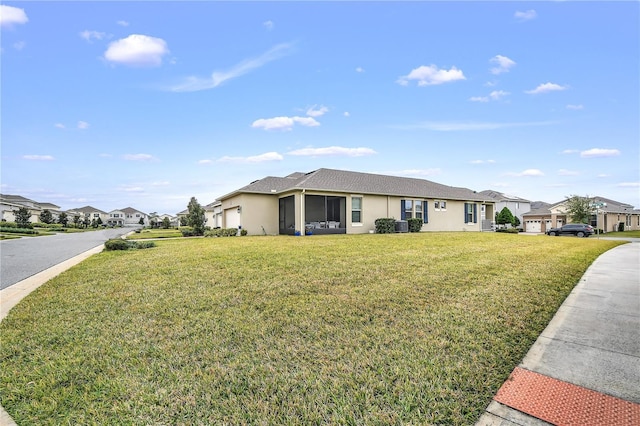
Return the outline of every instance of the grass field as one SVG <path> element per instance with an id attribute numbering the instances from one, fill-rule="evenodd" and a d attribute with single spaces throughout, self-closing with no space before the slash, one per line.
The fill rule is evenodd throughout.
<path id="1" fill-rule="evenodd" d="M 428 424 L 473 425 L 505 379 L 527 351 L 592 261 L 620 242 L 592 239 L 535 237 L 490 233 L 424 233 L 416 234 L 181 239 L 160 241 L 150 250 L 99 253 L 49 282 L 21 302 L 0 325 L 0 402 L 18 424 L 266 424 Z"/>
<path id="2" fill-rule="evenodd" d="M 127 239 L 137 240 L 144 239 L 170 238 L 182 237 L 182 233 L 177 229 L 144 229 L 139 233 L 133 233 L 128 236 L 127 235 Z"/>

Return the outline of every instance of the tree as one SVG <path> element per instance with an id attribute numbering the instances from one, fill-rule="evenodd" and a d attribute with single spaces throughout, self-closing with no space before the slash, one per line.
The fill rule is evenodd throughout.
<path id="1" fill-rule="evenodd" d="M 78 215 L 74 215 L 73 220 L 74 225 L 77 229 L 79 227 L 80 221 L 80 216 Z"/>
<path id="2" fill-rule="evenodd" d="M 169 229 L 170 227 L 170 219 L 168 217 L 164 217 L 162 223 L 163 230 L 164 229 Z"/>
<path id="3" fill-rule="evenodd" d="M 498 214 L 496 217 L 496 222 L 499 226 L 500 225 L 512 224 L 514 217 L 510 210 L 506 207 L 504 207 Z"/>
<path id="4" fill-rule="evenodd" d="M 565 203 L 566 209 L 566 213 L 572 223 L 588 223 L 592 214 L 591 200 L 588 196 L 582 197 L 577 195 L 573 195 L 568 197 Z"/>
<path id="5" fill-rule="evenodd" d="M 144 218 L 141 217 L 138 223 L 140 225 L 144 225 Z"/>
<path id="6" fill-rule="evenodd" d="M 195 197 L 192 197 L 188 205 L 187 225 L 192 227 L 195 235 L 204 235 L 205 212 L 201 205 L 200 205 Z"/>
<path id="7" fill-rule="evenodd" d="M 103 222 L 101 218 L 99 216 L 96 221 L 97 225 L 99 226 L 103 224 Z"/>
<path id="8" fill-rule="evenodd" d="M 98 224 L 96 219 L 95 218 L 91 220 L 91 227 L 96 228 L 98 227 Z"/>
<path id="9" fill-rule="evenodd" d="M 50 210 L 46 209 L 39 215 L 39 218 L 42 223 L 49 224 L 53 223 L 54 221 L 53 215 Z"/>
<path id="10" fill-rule="evenodd" d="M 180 216 L 179 221 L 180 219 L 180 226 L 187 226 L 187 218 L 184 216 Z"/>
<path id="11" fill-rule="evenodd" d="M 90 220 L 89 216 L 85 216 L 83 221 L 82 223 L 84 227 L 85 228 L 86 228 L 91 224 L 91 220 Z"/>
<path id="12" fill-rule="evenodd" d="M 13 211 L 15 218 L 16 225 L 20 228 L 31 228 L 30 219 L 31 215 L 29 211 L 26 207 L 21 207 L 17 210 Z"/>
<path id="13" fill-rule="evenodd" d="M 520 226 L 521 222 L 518 217 L 514 215 L 513 217 L 513 221 L 511 223 L 514 228 L 518 228 Z"/>
<path id="14" fill-rule="evenodd" d="M 68 223 L 68 217 L 67 213 L 63 212 L 61 212 L 58 218 L 58 223 L 62 225 L 62 226 L 66 228 Z"/>

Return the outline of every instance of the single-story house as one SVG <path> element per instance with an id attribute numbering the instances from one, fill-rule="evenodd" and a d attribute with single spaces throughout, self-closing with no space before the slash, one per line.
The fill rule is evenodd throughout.
<path id="1" fill-rule="evenodd" d="M 589 222 L 590 225 L 605 232 L 613 232 L 619 230 L 621 225 L 625 231 L 634 230 L 640 230 L 640 210 L 636 209 L 631 205 L 602 197 L 597 196 L 595 197 L 590 197 L 593 210 Z M 548 204 L 542 203 L 523 215 L 523 224 L 525 232 L 544 233 L 549 229 L 562 226 L 562 225 L 571 222 L 566 212 L 566 204 L 567 200 L 553 204 Z"/>
<path id="2" fill-rule="evenodd" d="M 443 185 L 428 180 L 322 168 L 308 173 L 294 173 L 284 177 L 265 177 L 219 198 L 210 206 L 218 208 L 223 228 L 241 228 L 254 235 L 267 234 L 304 234 L 308 232 L 315 234 L 352 234 L 373 232 L 377 218 L 394 218 L 400 221 L 418 217 L 423 220 L 422 231 L 490 231 L 495 212 L 493 199 L 469 189 Z"/>

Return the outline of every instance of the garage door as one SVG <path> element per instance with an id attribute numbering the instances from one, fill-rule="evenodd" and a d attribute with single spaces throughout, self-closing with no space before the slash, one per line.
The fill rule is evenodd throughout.
<path id="1" fill-rule="evenodd" d="M 535 221 L 531 220 L 533 221 L 526 221 L 526 232 L 530 232 L 537 233 L 541 232 L 541 222 L 539 221 Z"/>
<path id="2" fill-rule="evenodd" d="M 225 210 L 225 228 L 238 228 L 240 225 L 240 213 L 238 213 L 237 208 L 231 208 L 233 209 L 229 209 Z"/>

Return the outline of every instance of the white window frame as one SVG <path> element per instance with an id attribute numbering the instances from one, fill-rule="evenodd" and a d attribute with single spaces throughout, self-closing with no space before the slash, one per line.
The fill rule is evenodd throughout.
<path id="1" fill-rule="evenodd" d="M 362 195 L 351 195 L 351 210 L 352 226 L 359 227 L 363 226 L 363 204 L 364 200 Z M 358 222 L 353 222 L 353 212 L 355 211 L 359 211 L 360 215 L 360 221 Z M 360 207 L 359 209 L 355 209 L 353 205 L 353 200 L 357 198 L 357 199 L 360 199 Z"/>
<path id="2" fill-rule="evenodd" d="M 434 207 L 435 211 L 446 211 L 447 209 L 447 204 L 446 200 L 434 200 Z"/>

